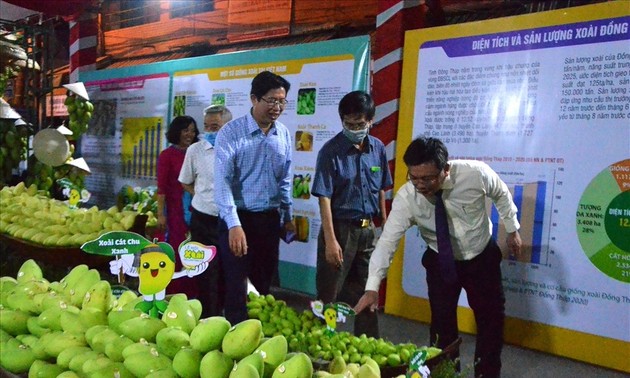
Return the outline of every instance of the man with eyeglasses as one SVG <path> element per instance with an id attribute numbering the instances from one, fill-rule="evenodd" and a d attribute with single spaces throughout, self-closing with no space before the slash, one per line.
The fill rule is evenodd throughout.
<path id="1" fill-rule="evenodd" d="M 421 137 L 412 141 L 403 158 L 408 170 L 408 181 L 396 193 L 388 219 L 371 258 L 365 293 L 355 307 L 355 311 L 374 310 L 378 303 L 378 291 L 381 280 L 386 276 L 388 267 L 400 240 L 409 227 L 417 226 L 428 247 L 422 258 L 422 263 L 425 268 L 431 314 L 430 344 L 443 348 L 454 342 L 458 338 L 457 306 L 462 287 L 465 291 L 477 324 L 477 338 L 475 354 L 475 377 L 499 377 L 501 365 L 500 355 L 503 343 L 504 309 L 505 298 L 503 291 L 500 265 L 503 255 L 492 236 L 492 226 L 487 212 L 486 196 L 493 201 L 508 233 L 507 242 L 511 255 L 519 257 L 521 251 L 521 240 L 518 230 L 517 210 L 507 186 L 491 168 L 483 162 L 468 160 L 458 160 L 448 161 L 447 147 L 438 139 Z M 450 248 L 446 248 L 438 235 L 439 222 L 437 218 L 438 200 L 444 204 L 450 239 Z M 452 252 L 451 263 L 454 267 L 454 277 L 448 275 L 442 257 L 447 256 L 446 249 Z"/>
<path id="2" fill-rule="evenodd" d="M 225 280 L 225 316 L 233 325 L 248 318 L 246 309 L 247 277 L 261 294 L 268 294 L 272 280 L 277 269 L 279 257 L 279 243 L 282 227 L 287 232 L 294 232 L 295 228 L 292 222 L 292 181 L 290 173 L 292 143 L 289 131 L 278 119 L 287 103 L 286 97 L 291 85 L 286 79 L 268 71 L 260 72 L 252 81 L 250 95 L 252 106 L 249 113 L 226 124 L 219 132 L 216 139 L 215 180 L 215 200 L 219 208 L 219 245 Z"/>
<path id="3" fill-rule="evenodd" d="M 368 134 L 375 112 L 375 104 L 370 95 L 362 91 L 353 91 L 342 97 L 338 107 L 343 129 L 323 146 L 318 155 L 312 193 L 319 198 L 321 225 L 318 242 L 316 284 L 318 298 L 325 303 L 340 301 L 351 303 L 356 303 L 363 293 L 367 277 L 369 260 L 375 244 L 375 227 L 372 221 L 374 217 L 380 216 L 384 223 L 386 219 L 385 198 L 385 189 L 393 185 L 383 142 Z M 354 324 L 354 334 L 359 335 L 364 333 L 368 336 L 379 337 L 378 319 L 376 312 L 366 312 L 356 316 Z"/>

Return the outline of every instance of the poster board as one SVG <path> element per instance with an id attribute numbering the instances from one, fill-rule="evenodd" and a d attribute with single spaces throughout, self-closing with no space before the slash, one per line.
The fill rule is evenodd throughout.
<path id="1" fill-rule="evenodd" d="M 193 58 L 109 70 L 82 72 L 80 78 L 84 83 L 95 106 L 94 120 L 81 142 L 81 152 L 94 173 L 86 178 L 86 185 L 99 205 L 110 207 L 116 193 L 123 185 L 140 186 L 156 185 L 156 162 L 160 151 L 168 146 L 164 135 L 170 121 L 178 112 L 194 117 L 199 128 L 203 128 L 203 109 L 214 102 L 226 105 L 237 119 L 251 108 L 249 93 L 253 77 L 265 69 L 285 77 L 292 85 L 287 97 L 288 103 L 279 121 L 286 125 L 291 133 L 294 146 L 292 173 L 296 179 L 310 176 L 311 180 L 294 192 L 293 211 L 298 228 L 298 240 L 290 244 L 281 243 L 279 272 L 281 286 L 311 294 L 315 293 L 316 246 L 320 223 L 317 201 L 310 193 L 318 150 L 324 143 L 341 130 L 337 107 L 342 96 L 353 90 L 366 90 L 368 86 L 369 38 L 365 36 L 330 41 Z M 305 108 L 300 106 L 306 97 L 312 97 L 314 107 Z"/>
<path id="2" fill-rule="evenodd" d="M 630 91 L 630 8 L 626 1 L 601 4 L 521 16 L 407 32 L 404 49 L 400 120 L 396 155 L 401 157 L 414 136 L 422 135 L 441 138 L 448 147 L 451 159 L 471 159 L 484 161 L 497 171 L 510 188 L 518 208 L 525 254 L 520 260 L 503 260 L 502 267 L 506 300 L 505 342 L 524 346 L 624 371 L 630 371 L 630 254 Z M 426 322 L 430 321 L 425 276 L 420 260 L 426 246 L 414 227 L 408 231 L 389 272 L 386 312 Z M 474 317 L 463 294 L 458 309 L 460 330 L 474 333 Z M 503 245 L 506 235 L 494 209 L 490 211 L 494 237 Z M 406 180 L 404 168 L 396 171 L 395 188 L 399 188 Z"/>

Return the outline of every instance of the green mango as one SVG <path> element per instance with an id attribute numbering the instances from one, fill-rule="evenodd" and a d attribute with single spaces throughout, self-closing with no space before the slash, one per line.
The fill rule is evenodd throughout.
<path id="1" fill-rule="evenodd" d="M 27 323 L 27 328 L 29 333 L 38 337 L 42 337 L 45 334 L 51 332 L 51 330 L 47 328 L 41 327 L 39 324 L 39 318 L 36 316 L 32 316 L 28 318 Z"/>
<path id="2" fill-rule="evenodd" d="M 175 355 L 172 362 L 172 366 L 174 370 L 180 377 L 185 378 L 196 378 L 200 376 L 199 373 L 200 365 L 202 358 L 202 354 L 198 351 L 189 347 L 184 347 L 179 350 Z"/>
<path id="3" fill-rule="evenodd" d="M 262 354 L 258 353 L 253 353 L 241 359 L 234 367 L 233 370 L 230 374 L 230 378 L 234 375 L 236 371 L 241 370 L 243 371 L 236 373 L 236 376 L 245 377 L 252 373 L 249 368 L 245 368 L 245 365 L 249 365 L 255 369 L 256 376 L 263 377 L 264 375 L 265 365 Z"/>
<path id="4" fill-rule="evenodd" d="M 108 281 L 100 280 L 90 287 L 86 293 L 83 300 L 82 305 L 82 309 L 90 308 L 94 308 L 100 310 L 104 312 L 108 312 L 112 299 L 112 295 L 111 286 Z"/>
<path id="5" fill-rule="evenodd" d="M 133 299 L 126 303 L 121 306 L 117 306 L 122 310 L 134 310 L 138 304 L 143 302 L 145 301 L 143 296 L 139 296 L 134 299 Z"/>
<path id="6" fill-rule="evenodd" d="M 107 312 L 101 310 L 96 308 L 86 308 L 80 310 L 79 315 L 79 321 L 84 328 L 88 329 L 96 325 L 108 325 L 108 316 Z"/>
<path id="7" fill-rule="evenodd" d="M 369 357 L 368 357 L 363 364 L 363 365 L 367 365 L 371 367 L 374 370 L 378 372 L 380 372 L 380 367 L 378 363 L 373 359 Z"/>
<path id="8" fill-rule="evenodd" d="M 150 343 L 143 339 L 130 345 L 124 348 L 122 353 L 124 360 L 133 354 L 141 352 L 149 351 L 153 349 L 157 349 L 157 345 L 153 343 Z"/>
<path id="9" fill-rule="evenodd" d="M 339 355 L 336 355 L 330 363 L 328 367 L 328 371 L 333 374 L 337 374 L 342 373 L 346 370 L 347 365 L 344 359 Z"/>
<path id="10" fill-rule="evenodd" d="M 59 332 L 46 343 L 44 349 L 47 354 L 55 358 L 64 350 L 71 347 L 76 346 L 86 346 L 85 338 L 84 338 L 83 334 L 74 334 L 62 332 Z"/>
<path id="11" fill-rule="evenodd" d="M 72 305 L 79 307 L 83 305 L 84 298 L 89 289 L 95 284 L 100 281 L 100 276 L 99 272 L 95 269 L 91 269 L 81 275 L 80 279 L 71 286 L 69 284 L 66 288 L 66 295 L 69 295 L 70 301 Z"/>
<path id="12" fill-rule="evenodd" d="M 253 365 L 249 364 L 242 364 L 244 365 L 237 364 L 229 374 L 229 378 L 260 378 L 261 376 L 258 370 Z"/>
<path id="13" fill-rule="evenodd" d="M 107 357 L 116 362 L 120 362 L 124 361 L 123 350 L 128 346 L 134 344 L 132 340 L 127 337 L 121 334 L 119 337 L 106 345 L 104 351 Z"/>
<path id="14" fill-rule="evenodd" d="M 96 325 L 87 329 L 84 335 L 85 338 L 89 346 L 90 345 L 91 345 L 93 341 L 94 336 L 99 333 L 105 330 L 109 329 L 109 327 L 105 325 Z"/>
<path id="15" fill-rule="evenodd" d="M 63 293 L 63 289 L 62 284 L 58 281 L 54 281 L 49 283 L 49 290 L 53 293 L 58 295 L 65 296 Z"/>
<path id="16" fill-rule="evenodd" d="M 133 354 L 124 359 L 124 365 L 131 373 L 138 377 L 145 377 L 149 374 L 155 371 L 170 368 L 172 363 L 170 359 L 164 355 L 160 354 L 156 349 L 151 349 L 150 351 L 146 351 Z"/>
<path id="17" fill-rule="evenodd" d="M 37 263 L 33 259 L 29 259 L 24 262 L 20 267 L 17 274 L 16 279 L 18 283 L 25 282 L 32 280 L 43 280 L 43 274 L 41 269 Z"/>
<path id="18" fill-rule="evenodd" d="M 85 333 L 88 328 L 80 321 L 80 317 L 79 312 L 62 311 L 59 318 L 59 322 L 61 327 L 64 332 L 77 333 Z"/>
<path id="19" fill-rule="evenodd" d="M 58 293 L 54 291 L 49 291 L 49 292 L 38 294 L 34 296 L 34 300 L 36 303 L 39 302 L 38 310 L 41 312 L 49 308 L 66 308 L 70 306 L 70 302 L 69 298 L 62 293 Z M 75 308 L 77 306 L 72 306 Z"/>
<path id="20" fill-rule="evenodd" d="M 34 295 L 29 294 L 28 292 L 22 291 L 18 287 L 7 294 L 5 301 L 7 309 L 16 310 L 31 314 L 36 314 L 38 313 L 35 302 L 33 300 Z"/>
<path id="21" fill-rule="evenodd" d="M 8 292 L 17 285 L 17 281 L 15 278 L 8 276 L 4 276 L 0 277 L 0 292 Z"/>
<path id="22" fill-rule="evenodd" d="M 45 293 L 38 293 L 33 295 L 32 298 L 32 310 L 33 308 L 35 314 L 40 314 L 44 309 L 42 308 L 44 299 L 54 292 L 47 292 Z"/>
<path id="23" fill-rule="evenodd" d="M 66 369 L 69 369 L 69 364 L 71 360 L 74 356 L 91 350 L 88 346 L 75 346 L 69 347 L 62 351 L 57 357 L 56 364 Z"/>
<path id="24" fill-rule="evenodd" d="M 14 336 L 21 334 L 25 334 L 29 333 L 28 331 L 27 322 L 30 317 L 28 313 L 18 310 L 0 309 L 0 328 L 11 335 Z"/>
<path id="25" fill-rule="evenodd" d="M 204 353 L 220 348 L 224 337 L 231 327 L 231 325 L 229 321 L 223 317 L 216 316 L 200 320 L 196 327 L 192 331 L 190 334 L 190 344 L 192 348 Z"/>
<path id="26" fill-rule="evenodd" d="M 81 367 L 81 372 L 78 374 L 88 375 L 92 373 L 105 368 L 115 363 L 102 354 L 95 358 L 90 358 L 85 361 Z"/>
<path id="27" fill-rule="evenodd" d="M 51 307 L 41 313 L 38 317 L 38 323 L 41 327 L 49 329 L 53 331 L 63 331 L 60 321 L 60 317 L 62 312 L 62 309 L 58 307 Z"/>
<path id="28" fill-rule="evenodd" d="M 126 290 L 115 300 L 113 304 L 112 309 L 117 311 L 122 310 L 123 306 L 137 299 L 138 297 L 134 291 L 130 290 Z"/>
<path id="29" fill-rule="evenodd" d="M 132 318 L 141 316 L 142 312 L 138 310 L 125 310 L 119 309 L 121 310 L 114 310 L 110 311 L 107 315 L 108 323 L 109 327 L 119 333 L 120 333 L 120 324 L 124 321 Z"/>
<path id="30" fill-rule="evenodd" d="M 156 337 L 157 351 L 171 358 L 173 358 L 178 351 L 183 347 L 191 345 L 189 344 L 190 336 L 186 332 L 179 328 L 167 327 L 162 329 L 157 333 Z"/>
<path id="31" fill-rule="evenodd" d="M 180 328 L 188 334 L 195 328 L 197 322 L 195 314 L 187 301 L 170 301 L 162 316 L 162 321 L 169 327 L 173 327 Z"/>
<path id="32" fill-rule="evenodd" d="M 237 361 L 252 353 L 257 347 L 263 335 L 261 322 L 257 319 L 249 319 L 232 326 L 224 337 L 222 343 L 222 351 L 231 358 Z"/>
<path id="33" fill-rule="evenodd" d="M 82 366 L 87 360 L 96 358 L 103 355 L 101 353 L 91 350 L 86 352 L 80 353 L 74 356 L 70 361 L 68 365 L 69 369 L 79 374 L 83 374 L 82 371 Z"/>
<path id="34" fill-rule="evenodd" d="M 53 362 L 54 358 L 47 353 L 45 349 L 47 344 L 61 332 L 50 332 L 41 336 L 37 343 L 33 344 L 31 348 L 36 358 L 36 359 Z"/>
<path id="35" fill-rule="evenodd" d="M 254 353 L 261 354 L 265 363 L 267 374 L 270 375 L 285 359 L 288 352 L 288 344 L 286 338 L 283 336 L 279 335 L 271 338 L 265 341 L 256 349 Z"/>
<path id="36" fill-rule="evenodd" d="M 135 378 L 133 374 L 126 368 L 122 362 L 114 362 L 109 364 L 104 367 L 90 372 L 86 374 L 86 378 L 114 378 L 112 377 L 121 378 Z"/>
<path id="37" fill-rule="evenodd" d="M 380 368 L 377 367 L 376 369 L 371 365 L 368 364 L 364 364 L 359 367 L 358 373 L 358 377 L 365 378 L 380 378 L 381 376 L 380 372 Z"/>
<path id="38" fill-rule="evenodd" d="M 23 334 L 21 335 L 17 335 L 15 338 L 22 344 L 32 347 L 34 344 L 39 342 L 39 338 L 33 335 L 27 334 Z"/>
<path id="39" fill-rule="evenodd" d="M 154 344 L 157 333 L 162 329 L 166 327 L 166 325 L 162 320 L 150 317 L 144 313 L 142 316 L 129 319 L 122 322 L 119 327 L 122 334 L 123 334 L 136 342 L 142 339 L 144 339 Z"/>
<path id="40" fill-rule="evenodd" d="M 197 323 L 200 319 L 202 312 L 202 303 L 197 299 L 191 299 L 187 301 L 187 303 L 189 307 L 193 312 L 195 316 L 195 320 Z"/>
<path id="41" fill-rule="evenodd" d="M 36 358 L 31 348 L 18 342 L 8 342 L 1 345 L 0 350 L 0 366 L 10 372 L 16 374 L 22 374 L 28 372 L 30 367 L 36 359 Z"/>
<path id="42" fill-rule="evenodd" d="M 349 373 L 358 378 L 359 374 L 359 368 L 362 366 L 356 363 L 352 362 L 346 365 L 346 371 L 351 372 Z"/>
<path id="43" fill-rule="evenodd" d="M 234 364 L 233 360 L 228 356 L 218 350 L 214 350 L 207 353 L 202 359 L 199 368 L 200 378 L 228 378 Z"/>
<path id="44" fill-rule="evenodd" d="M 116 332 L 109 328 L 107 328 L 95 334 L 92 338 L 89 344 L 92 349 L 101 353 L 105 353 L 105 348 L 107 345 L 120 337 Z"/>
<path id="45" fill-rule="evenodd" d="M 64 294 L 68 296 L 70 295 L 70 289 L 73 288 L 76 283 L 80 280 L 82 275 L 88 272 L 89 268 L 86 264 L 79 264 L 71 269 L 69 273 L 60 280 L 61 285 L 64 290 Z"/>
<path id="46" fill-rule="evenodd" d="M 28 372 L 28 378 L 56 378 L 60 374 L 65 371 L 65 369 L 55 364 L 46 362 L 41 360 L 35 360 L 31 366 Z"/>
<path id="47" fill-rule="evenodd" d="M 184 302 L 188 300 L 187 295 L 184 293 L 175 293 L 177 294 L 167 295 L 165 299 L 167 300 L 169 304 L 177 302 Z"/>
<path id="48" fill-rule="evenodd" d="M 274 371 L 271 378 L 290 378 L 311 378 L 313 374 L 313 368 L 311 360 L 306 354 L 301 352 L 296 354 L 288 360 L 280 364 Z"/>

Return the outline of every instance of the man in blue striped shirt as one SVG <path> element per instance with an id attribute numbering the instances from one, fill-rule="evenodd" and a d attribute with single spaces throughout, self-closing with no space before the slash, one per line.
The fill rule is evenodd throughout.
<path id="1" fill-rule="evenodd" d="M 335 136 L 323 146 L 318 155 L 312 194 L 318 197 L 321 217 L 321 227 L 318 240 L 318 248 L 316 282 L 318 298 L 325 303 L 340 301 L 355 303 L 362 296 L 367 278 L 369 261 L 376 242 L 375 229 L 372 219 L 380 215 L 384 224 L 386 219 L 385 198 L 385 189 L 393 185 L 383 142 L 368 134 L 375 112 L 375 104 L 370 95 L 362 91 L 353 91 L 344 96 L 339 103 L 339 113 L 343 127 L 342 131 Z M 379 338 L 378 320 L 376 312 L 364 311 L 355 318 L 354 331 L 356 335 L 364 334 Z"/>
<path id="2" fill-rule="evenodd" d="M 284 125 L 277 121 L 287 103 L 286 97 L 290 87 L 288 80 L 267 71 L 258 74 L 252 81 L 250 95 L 252 107 L 249 113 L 228 123 L 219 131 L 216 141 L 215 180 L 215 199 L 219 209 L 219 251 L 223 264 L 226 290 L 225 305 L 225 317 L 233 324 L 247 319 L 246 303 L 247 277 L 261 294 L 268 294 L 272 279 L 277 269 L 279 257 L 279 244 L 281 228 L 294 233 L 295 228 L 292 222 L 292 210 L 290 166 L 292 157 L 290 133 Z"/>

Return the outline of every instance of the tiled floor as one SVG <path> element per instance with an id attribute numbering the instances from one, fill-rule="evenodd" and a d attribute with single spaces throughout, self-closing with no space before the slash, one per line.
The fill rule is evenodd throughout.
<path id="1" fill-rule="evenodd" d="M 503 367 L 502 372 L 502 378 L 608 378 L 628 378 L 630 375 L 584 363 L 506 344 L 503 351 L 502 358 Z M 427 345 L 429 338 L 429 330 L 426 324 L 421 323 L 385 314 L 381 314 L 379 319 L 380 323 L 381 337 L 396 343 L 412 342 L 418 345 Z M 303 294 L 278 288 L 274 288 L 272 292 L 278 299 L 282 299 L 295 309 L 304 310 L 313 299 Z M 474 335 L 462 334 L 463 341 L 460 350 L 462 366 L 472 363 L 474 354 L 475 340 Z M 351 330 L 351 322 L 342 326 L 344 330 Z"/>

